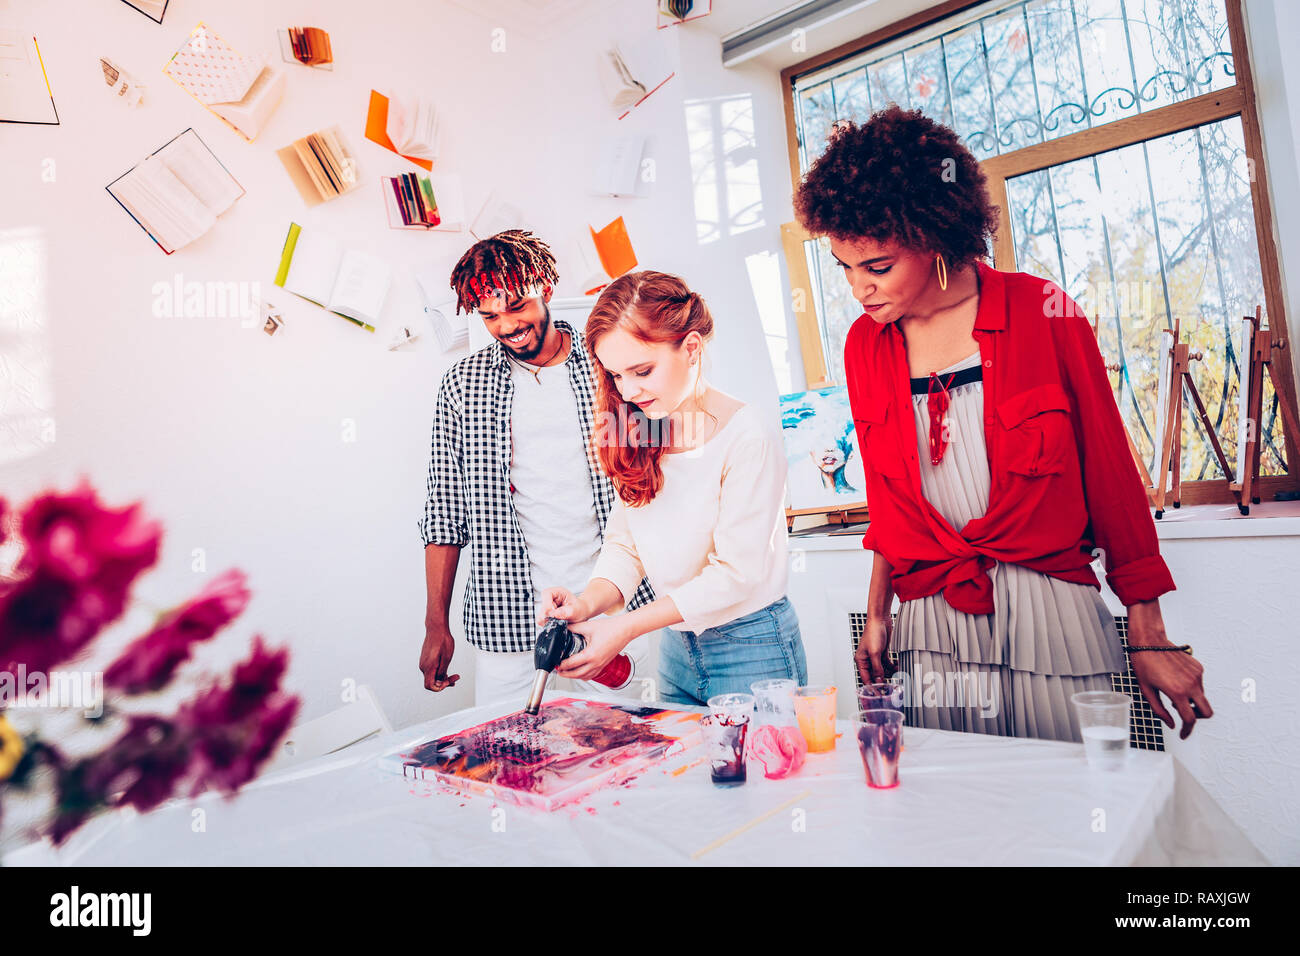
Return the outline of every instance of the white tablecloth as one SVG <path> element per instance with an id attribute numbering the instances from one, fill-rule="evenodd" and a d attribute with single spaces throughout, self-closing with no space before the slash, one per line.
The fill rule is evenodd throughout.
<path id="1" fill-rule="evenodd" d="M 772 782 L 752 763 L 748 783 L 732 790 L 713 787 L 707 764 L 690 765 L 698 752 L 564 809 L 548 813 L 449 792 L 433 783 L 410 781 L 376 766 L 376 757 L 397 747 L 462 729 L 511 710 L 500 705 L 466 710 L 365 742 L 293 769 L 261 778 L 231 800 L 213 795 L 170 803 L 146 815 L 119 813 L 93 821 L 57 851 L 38 843 L 6 855 L 6 865 L 263 865 L 728 864 L 1058 865 L 1267 864 L 1266 860 L 1177 760 L 1169 754 L 1134 750 L 1127 768 L 1117 773 L 1090 772 L 1079 744 L 906 728 L 898 789 L 868 789 L 852 727 L 844 721 L 835 752 L 811 755 L 798 776 Z"/>

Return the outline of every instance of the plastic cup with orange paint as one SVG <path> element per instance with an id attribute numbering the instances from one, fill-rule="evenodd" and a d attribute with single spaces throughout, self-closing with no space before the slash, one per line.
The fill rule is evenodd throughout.
<path id="1" fill-rule="evenodd" d="M 837 688 L 833 685 L 811 685 L 796 688 L 794 698 L 795 714 L 801 732 L 805 739 L 810 753 L 828 752 L 835 748 L 836 728 L 835 720 Z"/>

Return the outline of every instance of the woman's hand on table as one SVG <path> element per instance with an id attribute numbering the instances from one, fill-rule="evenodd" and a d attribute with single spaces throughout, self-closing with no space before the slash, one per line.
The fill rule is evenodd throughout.
<path id="1" fill-rule="evenodd" d="M 1132 650 L 1129 658 L 1142 694 L 1155 714 L 1172 729 L 1175 722 L 1159 696 L 1164 694 L 1182 719 L 1180 739 L 1186 739 L 1191 733 L 1198 718 L 1212 718 L 1213 712 L 1206 697 L 1202 682 L 1203 667 L 1192 655 L 1177 651 L 1148 651 Z M 1128 606 L 1128 642 L 1131 648 L 1146 646 L 1173 646 L 1166 634 L 1158 600 L 1147 601 Z"/>
<path id="2" fill-rule="evenodd" d="M 563 661 L 556 669 L 557 674 L 566 678 L 581 680 L 592 680 L 599 675 L 614 657 L 621 653 L 634 636 L 626 633 L 626 625 L 619 619 L 628 615 L 616 615 L 598 618 L 569 626 L 571 631 L 582 636 L 586 642 L 586 646 L 582 652 Z"/>
<path id="3" fill-rule="evenodd" d="M 888 619 L 873 619 L 869 618 L 865 626 L 855 654 L 855 662 L 860 676 L 864 684 L 885 682 L 896 670 L 896 666 L 888 659 L 887 653 L 892 633 L 892 621 Z"/>
<path id="4" fill-rule="evenodd" d="M 544 627 L 548 619 L 554 618 L 572 623 L 587 621 L 594 613 L 582 596 L 576 595 L 562 587 L 550 587 L 542 591 L 540 601 L 541 607 L 537 619 L 538 628 Z"/>

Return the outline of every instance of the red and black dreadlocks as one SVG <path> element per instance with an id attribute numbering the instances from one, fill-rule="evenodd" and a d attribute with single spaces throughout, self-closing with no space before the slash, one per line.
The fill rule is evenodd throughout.
<path id="1" fill-rule="evenodd" d="M 496 296 L 501 289 L 507 297 L 523 296 L 533 289 L 546 286 L 554 287 L 559 281 L 555 258 L 548 245 L 526 230 L 508 230 L 477 242 L 467 251 L 454 268 L 450 282 L 451 287 L 457 294 L 457 311 L 473 312 L 482 300 Z"/>

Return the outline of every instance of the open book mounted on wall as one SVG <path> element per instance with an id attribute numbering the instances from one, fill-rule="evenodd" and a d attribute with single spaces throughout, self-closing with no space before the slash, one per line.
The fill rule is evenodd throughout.
<path id="1" fill-rule="evenodd" d="M 251 143 L 256 138 L 283 96 L 286 84 L 285 73 L 267 65 L 264 57 L 251 57 L 237 53 L 201 21 L 162 70 L 202 105 Z"/>
<path id="2" fill-rule="evenodd" d="M 383 259 L 363 250 L 344 248 L 338 241 L 316 229 L 304 231 L 298 223 L 291 223 L 283 248 L 275 284 L 336 314 L 371 332 L 376 332 L 374 324 L 381 310 L 391 282 L 391 269 Z"/>
<path id="3" fill-rule="evenodd" d="M 59 125 L 59 120 L 41 55 L 34 36 L 27 35 L 18 30 L 0 29 L 0 122 L 46 125 Z"/>
<path id="4" fill-rule="evenodd" d="M 356 160 L 346 146 L 340 127 L 334 126 L 303 137 L 276 152 L 303 199 L 311 207 L 351 191 L 359 185 Z"/>
<path id="5" fill-rule="evenodd" d="M 155 243 L 168 255 L 205 234 L 245 191 L 192 128 L 184 131 L 105 188 Z"/>
<path id="6" fill-rule="evenodd" d="M 282 58 L 285 62 L 297 63 L 314 68 L 333 71 L 332 47 L 329 35 L 325 30 L 315 27 L 290 27 L 276 30 Z"/>
<path id="7" fill-rule="evenodd" d="M 431 170 L 438 153 L 438 118 L 432 102 L 428 98 L 417 97 L 406 100 L 391 98 L 372 90 L 370 95 L 365 128 L 365 137 L 428 171 Z"/>
<path id="8" fill-rule="evenodd" d="M 620 216 L 598 231 L 588 226 L 588 235 L 579 235 L 577 245 L 577 260 L 579 264 L 579 274 L 583 276 L 581 287 L 585 296 L 596 295 L 610 282 L 634 268 L 638 263 L 623 217 Z"/>
<path id="9" fill-rule="evenodd" d="M 463 230 L 465 216 L 463 195 L 459 176 L 452 174 L 437 174 L 423 175 L 406 172 L 396 177 L 382 177 L 381 182 L 389 228 L 447 232 Z"/>
<path id="10" fill-rule="evenodd" d="M 676 75 L 671 62 L 658 36 L 625 38 L 611 44 L 599 53 L 597 61 L 598 75 L 604 94 L 620 121 Z"/>
<path id="11" fill-rule="evenodd" d="M 169 0 L 122 0 L 129 6 L 157 23 L 162 24 Z"/>

